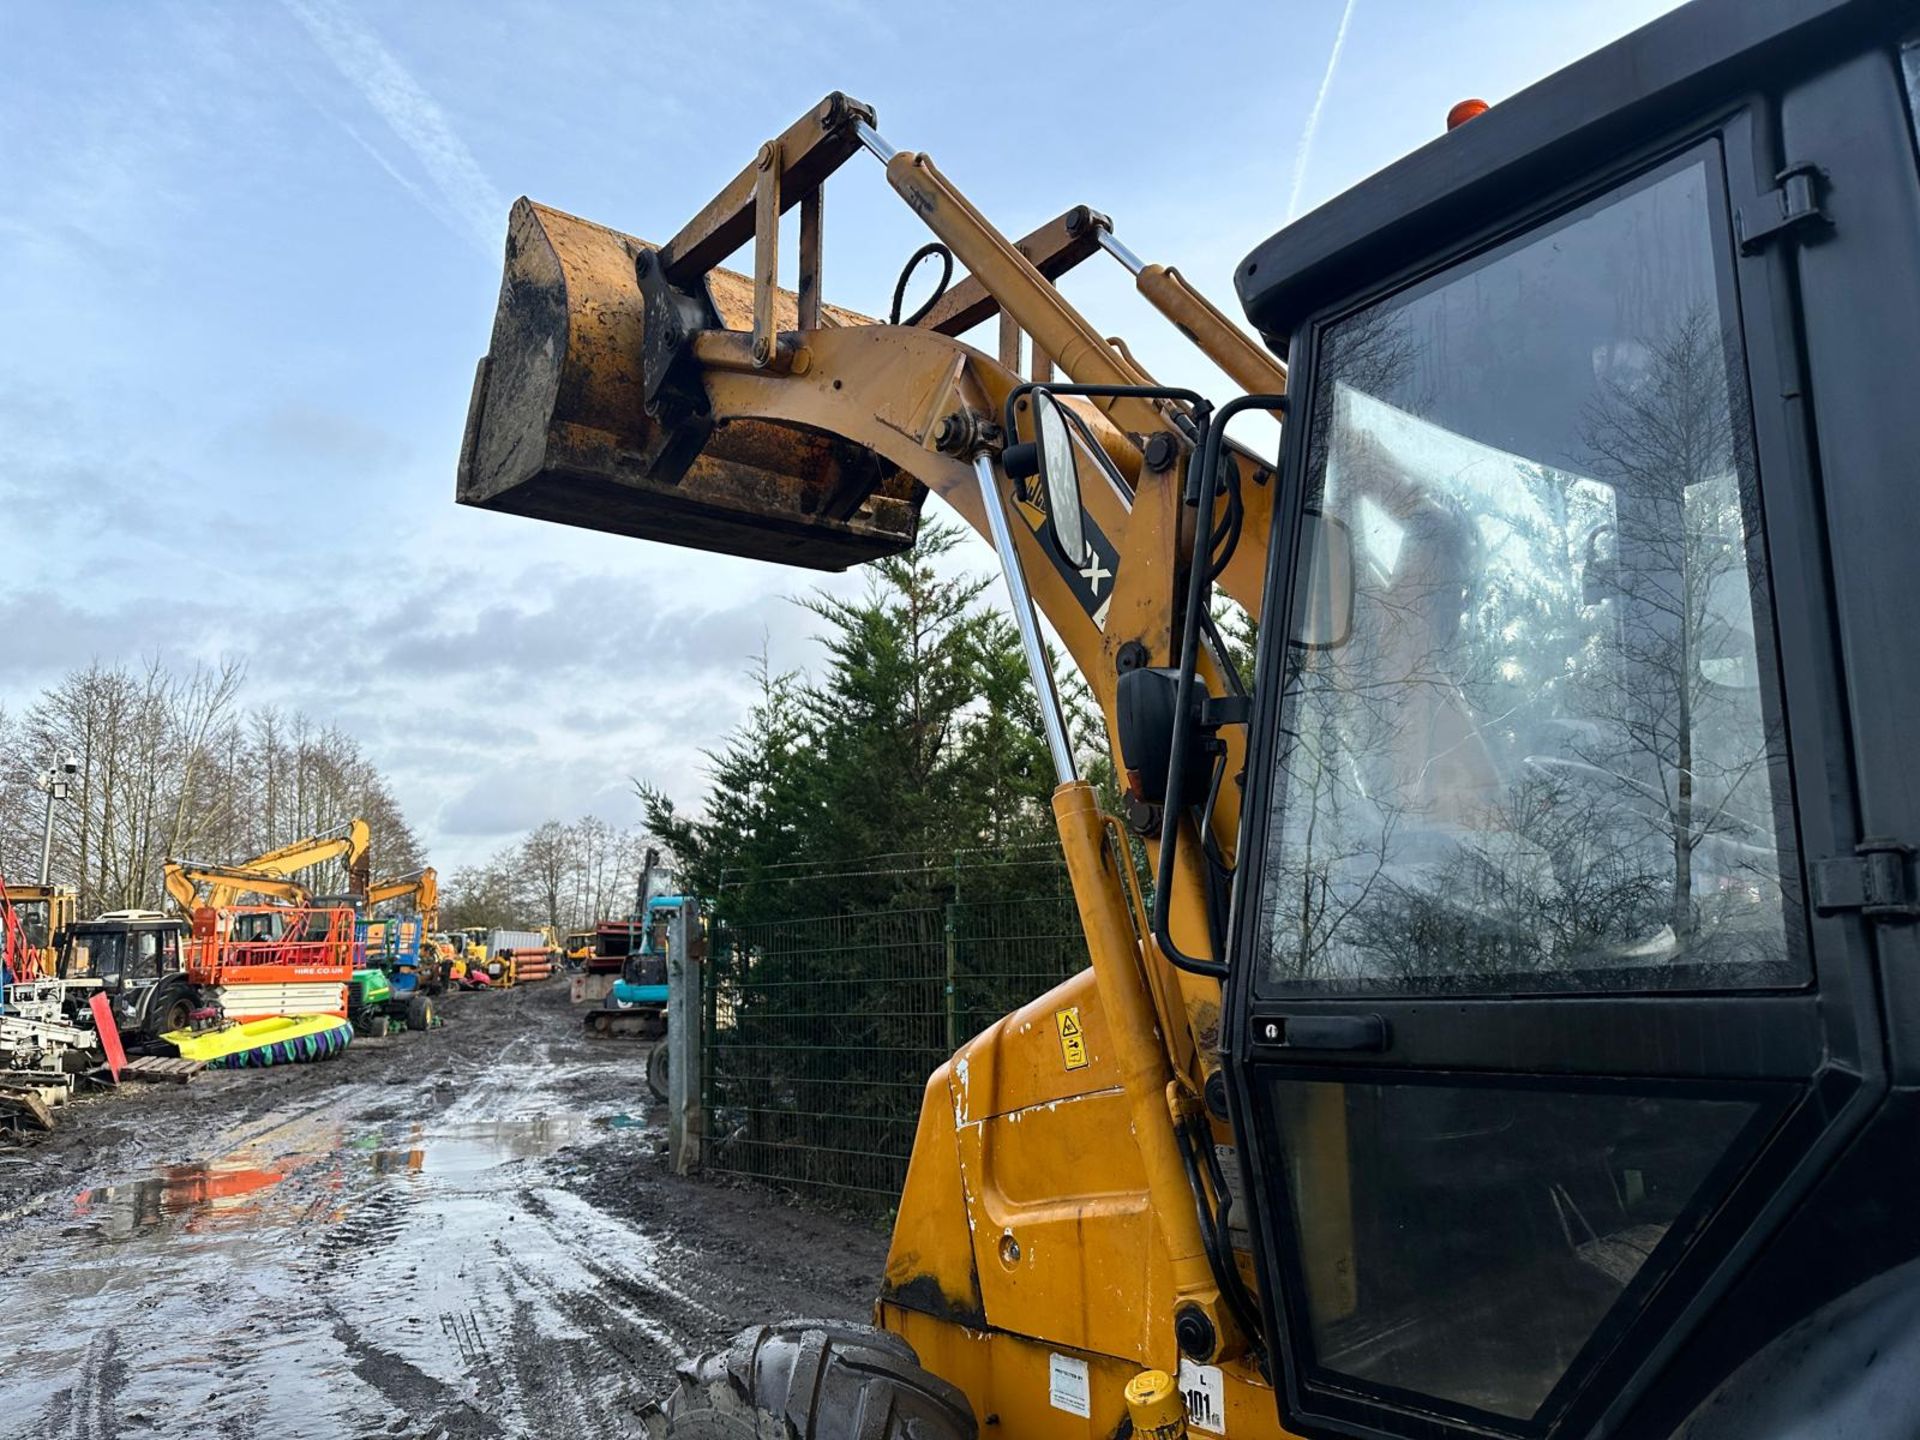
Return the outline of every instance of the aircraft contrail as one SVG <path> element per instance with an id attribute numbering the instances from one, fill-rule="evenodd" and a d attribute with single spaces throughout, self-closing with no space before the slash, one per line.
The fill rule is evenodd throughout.
<path id="1" fill-rule="evenodd" d="M 1286 214 L 1289 221 L 1296 217 L 1302 188 L 1311 152 L 1323 111 L 1344 45 L 1357 0 L 1345 0 L 1339 24 L 1321 82 L 1307 118 L 1296 152 Z"/>
<path id="2" fill-rule="evenodd" d="M 437 103 L 378 37 L 331 0 L 282 0 L 321 51 L 413 156 L 432 188 L 432 196 L 406 178 L 351 125 L 344 127 L 395 179 L 457 231 L 464 231 L 489 252 L 497 249 L 505 203 Z"/>

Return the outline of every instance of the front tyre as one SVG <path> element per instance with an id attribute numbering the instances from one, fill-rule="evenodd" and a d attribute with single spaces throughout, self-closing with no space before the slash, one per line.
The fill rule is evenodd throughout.
<path id="1" fill-rule="evenodd" d="M 187 1029 L 191 1020 L 192 1004 L 189 997 L 178 993 L 161 999 L 155 1010 L 155 1017 L 149 1028 L 153 1034 L 162 1035 Z"/>
<path id="2" fill-rule="evenodd" d="M 976 1426 L 968 1401 L 956 1387 L 922 1369 L 912 1348 L 898 1336 L 869 1327 L 840 1322 L 803 1320 L 748 1328 L 725 1350 L 680 1365 L 673 1393 L 646 1416 L 649 1440 L 886 1440 L 975 1440 Z"/>

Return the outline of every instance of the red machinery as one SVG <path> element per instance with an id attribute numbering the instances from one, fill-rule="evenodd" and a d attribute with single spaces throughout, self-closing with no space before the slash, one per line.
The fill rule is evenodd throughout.
<path id="1" fill-rule="evenodd" d="M 3 877 L 0 877 L 0 962 L 6 974 L 17 979 L 30 978 L 22 969 L 30 958 L 22 927 L 7 895 Z M 0 997 L 1 1005 L 5 997 Z"/>
<path id="2" fill-rule="evenodd" d="M 229 1019 L 347 1013 L 346 989 L 356 965 L 354 914 L 349 907 L 260 905 L 195 908 L 186 965 L 189 980 L 206 990 Z"/>

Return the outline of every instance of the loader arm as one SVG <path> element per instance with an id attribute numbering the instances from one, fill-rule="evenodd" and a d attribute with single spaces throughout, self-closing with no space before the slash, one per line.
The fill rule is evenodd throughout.
<path id="1" fill-rule="evenodd" d="M 754 282 L 722 269 L 701 278 L 713 326 L 688 332 L 675 363 L 697 375 L 702 410 L 681 421 L 707 438 L 679 472 L 650 457 L 671 456 L 678 443 L 645 407 L 648 303 L 635 272 L 652 250 L 645 242 L 523 199 L 510 216 L 507 272 L 490 352 L 480 365 L 459 470 L 462 503 L 701 548 L 830 569 L 910 546 L 926 491 L 938 492 L 983 537 L 991 533 L 974 465 L 978 439 L 994 450 L 1006 397 L 1024 378 L 972 346 L 928 328 L 885 326 L 829 305 L 830 327 L 780 332 L 790 352 L 784 366 L 753 364 Z M 1092 403 L 1073 402 L 1126 491 L 1091 473 L 1083 491 L 1095 553 L 1086 567 L 1066 566 L 1045 543 L 1043 509 L 1019 504 L 1002 478 L 1002 500 L 1020 519 L 1011 536 L 1034 601 L 1088 683 L 1113 735 L 1115 687 L 1122 669 L 1173 664 L 1177 602 L 1195 517 L 1183 504 L 1185 440 L 1169 414 L 1143 401 L 1118 401 L 1112 418 Z M 975 247 L 981 267 L 972 277 L 1000 296 L 996 303 L 1085 358 L 1076 378 L 1127 383 L 1141 378 L 1009 243 L 993 234 Z M 1240 542 L 1220 578 L 1220 589 L 1258 619 L 1273 488 L 1265 466 L 1235 451 L 1244 506 Z M 1183 859 L 1179 886 L 1196 898 L 1173 906 L 1174 935 L 1187 951 L 1207 949 L 1198 906 L 1200 867 Z M 1217 985 L 1198 985 L 1188 999 L 1204 1036 L 1218 1007 Z M 779 289 L 770 302 L 780 325 L 792 326 L 797 298 Z M 1214 841 L 1230 858 L 1236 842 L 1232 818 L 1219 812 Z M 1214 694 L 1227 688 L 1210 653 L 1202 663 Z M 1242 740 L 1225 737 L 1236 760 Z M 1007 271 L 1004 294 L 991 278 Z"/>
<path id="2" fill-rule="evenodd" d="M 1015 245 L 994 228 L 924 156 L 895 151 L 873 132 L 871 110 L 836 93 L 775 140 L 682 231 L 659 247 L 522 198 L 510 214 L 505 275 L 489 353 L 479 364 L 459 465 L 458 499 L 465 504 L 698 548 L 830 570 L 909 548 L 927 492 L 936 493 L 996 548 L 1041 700 L 1060 782 L 1053 803 L 1092 963 L 1092 980 L 1035 1003 L 1087 1018 L 1094 1062 L 1046 1092 L 1069 1100 L 1097 1082 L 1104 1118 L 1063 1121 L 1129 1126 L 1139 1147 L 1113 1174 L 1064 1178 L 1053 1200 L 1014 1201 L 984 1146 L 997 1124 L 991 1076 L 1043 1037 L 1010 1016 L 934 1078 L 896 1231 L 881 1313 L 987 1412 L 994 1392 L 1031 1360 L 1031 1342 L 991 1339 L 982 1352 L 968 1334 L 1041 1336 L 1107 1357 L 1125 1373 L 1189 1358 L 1233 1365 L 1261 1385 L 1248 1282 L 1224 1238 L 1224 1182 L 1195 1158 L 1230 1140 L 1202 1101 L 1220 1051 L 1220 875 L 1237 850 L 1237 806 L 1206 806 L 1207 846 L 1184 805 L 1165 823 L 1186 835 L 1158 889 L 1167 945 L 1156 944 L 1124 832 L 1077 774 L 1035 614 L 1045 618 L 1100 704 L 1119 771 L 1121 677 L 1188 663 L 1210 695 L 1227 697 L 1235 684 L 1191 613 L 1197 536 L 1217 586 L 1258 619 L 1273 503 L 1272 467 L 1235 446 L 1221 447 L 1217 498 L 1200 514 L 1190 464 L 1208 423 L 1200 397 L 1163 389 L 1063 297 L 1050 278 L 1104 250 L 1129 269 L 1144 295 L 1208 356 L 1242 382 L 1280 391 L 1285 370 L 1169 269 L 1144 266 L 1114 240 L 1107 218 L 1080 206 Z M 918 325 L 887 325 L 821 301 L 820 187 L 831 170 L 864 148 L 885 162 L 885 178 L 969 273 Z M 1032 338 L 1034 375 L 1105 389 L 1060 398 L 1073 417 L 1085 550 L 1065 558 L 1041 487 L 1008 475 L 1006 452 L 1033 437 L 1035 396 L 1017 365 L 1022 334 Z M 1044 1306 L 987 1295 L 973 1235 L 1028 1235 L 1060 1302 Z M 798 293 L 777 288 L 780 213 L 801 207 Z M 1221 776 L 1242 768 L 1244 722 L 1214 728 Z M 1141 801 L 1131 827 L 1159 864 L 1162 809 Z M 998 358 L 949 333 L 999 315 Z M 1134 1283 L 1116 1289 L 1105 1252 L 1133 1255 Z M 716 267 L 751 237 L 752 276 Z M 970 1212 L 963 1222 L 943 1208 L 964 1187 Z"/>

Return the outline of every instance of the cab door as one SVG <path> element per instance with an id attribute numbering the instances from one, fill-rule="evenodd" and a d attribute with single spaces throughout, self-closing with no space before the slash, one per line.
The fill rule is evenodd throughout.
<path id="1" fill-rule="evenodd" d="M 1807 464 L 1751 399 L 1795 341 L 1775 328 L 1763 259 L 1743 259 L 1734 217 L 1753 187 L 1747 132 L 1738 121 L 1687 137 L 1453 260 L 1321 318 L 1296 345 L 1289 504 L 1338 518 L 1353 535 L 1353 625 L 1338 645 L 1309 651 L 1267 634 L 1229 1003 L 1237 1104 L 1285 1418 L 1312 1434 L 1421 1436 L 1595 1434 L 1720 1291 L 1778 1210 L 1883 1093 L 1880 1044 L 1862 932 L 1810 907 L 1807 858 L 1852 853 L 1852 803 Z"/>

